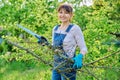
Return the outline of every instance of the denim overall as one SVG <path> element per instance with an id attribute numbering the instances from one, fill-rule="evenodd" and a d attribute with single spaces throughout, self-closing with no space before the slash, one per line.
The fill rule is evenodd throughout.
<path id="1" fill-rule="evenodd" d="M 62 44 L 63 46 L 63 42 L 67 34 L 55 33 L 55 32 L 59 27 L 59 25 L 55 27 L 54 32 L 53 46 L 54 47 L 58 47 L 62 49 L 63 49 Z M 63 76 L 55 70 L 53 70 L 52 73 L 52 80 L 66 80 Z M 67 77 L 69 78 L 70 76 L 70 79 L 68 80 L 75 80 L 76 78 L 76 71 L 72 71 L 68 73 L 63 72 L 62 74 L 63 74 Z M 65 63 L 65 60 L 59 56 L 55 54 L 54 57 L 54 67 L 55 67 L 60 63 L 64 61 Z M 64 31 L 68 33 L 73 26 L 71 23 L 66 30 L 67 31 Z M 59 69 L 62 70 L 68 68 L 68 65 L 71 66 L 74 64 L 68 64 Z M 68 57 L 65 53 L 64 51 L 62 54 L 67 57 Z M 73 76 L 73 75 L 74 75 L 75 76 Z M 71 77 L 71 76 L 72 76 L 72 77 Z"/>
<path id="2" fill-rule="evenodd" d="M 0 36 L 0 45 L 3 41 L 3 40 Z"/>

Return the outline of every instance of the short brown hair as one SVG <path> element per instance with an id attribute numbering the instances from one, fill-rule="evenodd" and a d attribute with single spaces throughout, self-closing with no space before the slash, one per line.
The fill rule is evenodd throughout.
<path id="1" fill-rule="evenodd" d="M 73 9 L 71 5 L 69 4 L 62 4 L 58 7 L 58 11 L 57 9 L 58 13 L 61 9 L 65 9 L 68 13 L 73 13 Z"/>

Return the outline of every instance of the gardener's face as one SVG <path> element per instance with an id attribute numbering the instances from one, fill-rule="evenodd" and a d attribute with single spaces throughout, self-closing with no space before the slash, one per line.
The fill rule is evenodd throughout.
<path id="1" fill-rule="evenodd" d="M 72 13 L 68 13 L 65 9 L 61 9 L 58 13 L 58 17 L 60 21 L 64 23 L 65 22 L 70 22 L 70 21 L 72 17 Z"/>

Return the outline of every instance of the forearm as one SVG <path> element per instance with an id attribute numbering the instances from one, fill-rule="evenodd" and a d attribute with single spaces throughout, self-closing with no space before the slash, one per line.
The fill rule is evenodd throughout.
<path id="1" fill-rule="evenodd" d="M 79 52 L 82 53 L 80 54 L 84 55 L 88 52 L 83 50 Z"/>

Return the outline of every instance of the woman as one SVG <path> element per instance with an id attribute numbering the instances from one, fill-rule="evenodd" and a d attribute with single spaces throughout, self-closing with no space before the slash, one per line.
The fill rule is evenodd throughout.
<path id="1" fill-rule="evenodd" d="M 85 54 L 86 54 L 87 50 L 84 39 L 82 32 L 79 26 L 74 24 L 71 24 L 71 20 L 73 16 L 73 7 L 72 9 L 71 5 L 67 4 L 63 4 L 58 7 L 58 19 L 60 20 L 61 24 L 54 27 L 53 30 L 53 36 L 52 34 L 53 40 L 53 45 L 54 47 L 58 47 L 64 51 L 63 54 L 67 57 L 72 59 L 73 61 L 74 59 L 74 64 L 66 64 L 68 65 L 63 67 L 65 68 L 68 68 L 69 66 L 73 66 L 71 67 L 77 69 L 82 67 L 82 59 Z M 63 72 L 62 74 L 57 71 L 58 70 L 53 70 L 52 73 L 52 80 L 66 80 L 67 77 L 70 80 L 76 80 L 76 71 L 72 71 L 67 74 L 68 73 Z M 54 56 L 54 67 L 58 66 L 61 62 L 65 61 L 65 60 L 56 54 Z M 79 54 L 75 56 L 75 50 L 77 46 L 81 49 L 80 50 Z M 63 68 L 59 69 L 62 70 L 63 70 Z"/>

